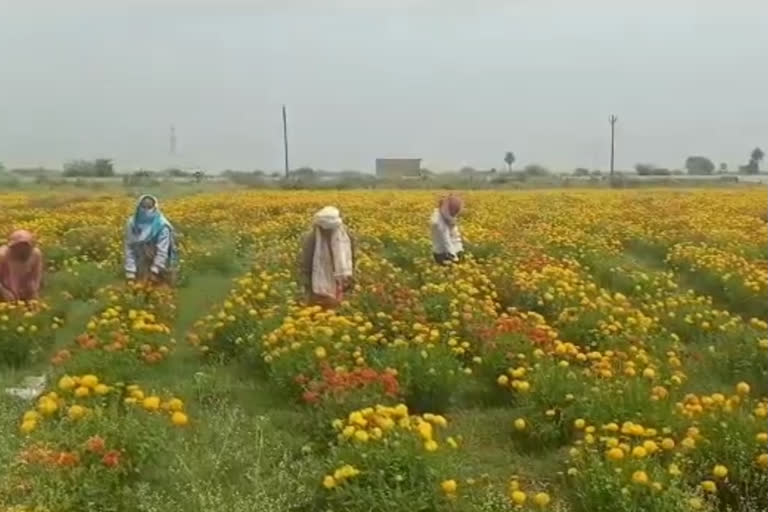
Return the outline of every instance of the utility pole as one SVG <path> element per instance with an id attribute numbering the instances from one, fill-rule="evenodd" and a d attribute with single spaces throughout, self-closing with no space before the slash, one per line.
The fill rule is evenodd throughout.
<path id="1" fill-rule="evenodd" d="M 609 120 L 611 127 L 611 142 L 610 165 L 610 175 L 612 179 L 614 175 L 614 165 L 615 143 L 615 125 L 617 121 L 617 115 L 610 115 Z"/>
<path id="2" fill-rule="evenodd" d="M 284 156 L 285 174 L 286 180 L 289 176 L 289 160 L 288 149 L 287 126 L 287 121 L 286 108 L 284 104 L 282 107 L 283 132 L 284 152 Z"/>

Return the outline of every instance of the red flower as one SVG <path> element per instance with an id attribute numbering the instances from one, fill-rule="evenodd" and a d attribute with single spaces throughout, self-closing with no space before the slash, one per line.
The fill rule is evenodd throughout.
<path id="1" fill-rule="evenodd" d="M 60 452 L 56 459 L 56 464 L 60 466 L 69 467 L 75 466 L 79 461 L 77 453 L 71 452 Z"/>
<path id="2" fill-rule="evenodd" d="M 102 457 L 102 462 L 106 467 L 110 468 L 114 468 L 118 466 L 120 462 L 120 457 L 121 455 L 119 451 L 115 450 L 110 450 Z"/>
<path id="3" fill-rule="evenodd" d="M 105 447 L 105 443 L 104 439 L 99 436 L 93 436 L 87 440 L 85 445 L 87 450 L 93 453 L 100 453 L 104 451 Z"/>
<path id="4" fill-rule="evenodd" d="M 319 395 L 315 392 L 307 390 L 302 395 L 302 399 L 307 403 L 314 403 L 318 401 L 319 397 Z"/>

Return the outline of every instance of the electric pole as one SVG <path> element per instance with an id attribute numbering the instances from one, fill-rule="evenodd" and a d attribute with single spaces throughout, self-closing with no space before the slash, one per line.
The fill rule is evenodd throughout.
<path id="1" fill-rule="evenodd" d="M 608 118 L 611 126 L 611 142 L 610 165 L 610 175 L 612 179 L 614 175 L 614 166 L 615 144 L 615 125 L 617 121 L 617 115 L 612 115 Z"/>
<path id="2" fill-rule="evenodd" d="M 289 176 L 289 160 L 288 149 L 287 126 L 287 121 L 286 108 L 284 104 L 282 107 L 283 135 L 284 151 L 285 178 L 287 179 Z"/>

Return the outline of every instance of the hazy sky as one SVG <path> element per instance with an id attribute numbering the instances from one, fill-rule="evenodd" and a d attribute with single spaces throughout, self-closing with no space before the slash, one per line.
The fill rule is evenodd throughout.
<path id="1" fill-rule="evenodd" d="M 293 1 L 285 0 L 239 2 L 224 0 L 84 1 L 0 0 L 0 161 L 8 166 L 55 165 L 74 158 L 113 157 L 120 169 L 171 165 L 274 170 L 282 167 L 280 104 L 287 104 L 292 167 L 372 170 L 376 156 L 422 156 L 425 166 L 437 170 L 466 166 L 502 168 L 504 151 L 514 150 L 520 166 L 535 162 L 563 171 L 579 166 L 607 168 L 609 152 L 608 114 L 617 113 L 617 168 L 629 168 L 639 161 L 680 168 L 686 156 L 700 153 L 735 168 L 757 144 L 768 150 L 768 0 L 646 0 L 642 1 L 552 0 Z M 179 156 L 169 157 L 169 124 L 176 124 Z"/>

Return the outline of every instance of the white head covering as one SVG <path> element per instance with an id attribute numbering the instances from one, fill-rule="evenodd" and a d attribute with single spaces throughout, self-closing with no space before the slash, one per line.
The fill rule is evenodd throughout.
<path id="1" fill-rule="evenodd" d="M 343 225 L 343 223 L 338 208 L 331 206 L 326 206 L 317 212 L 314 217 L 314 224 L 315 226 L 329 231 L 337 229 Z"/>
<path id="2" fill-rule="evenodd" d="M 315 247 L 312 268 L 312 288 L 314 293 L 333 298 L 338 298 L 338 283 L 339 279 L 351 277 L 353 273 L 353 265 L 350 239 L 338 209 L 331 206 L 327 206 L 316 213 L 313 222 L 315 229 Z M 320 230 L 331 231 L 329 242 Z"/>

